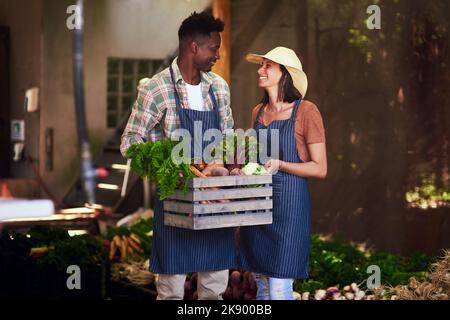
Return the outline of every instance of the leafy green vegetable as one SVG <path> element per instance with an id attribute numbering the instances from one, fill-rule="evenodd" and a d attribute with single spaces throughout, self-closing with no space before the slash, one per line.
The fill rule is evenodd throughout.
<path id="1" fill-rule="evenodd" d="M 31 244 L 35 247 L 50 245 L 53 243 L 69 239 L 70 237 L 68 233 L 65 229 L 59 228 L 53 228 L 49 226 L 45 225 L 34 225 L 29 231 L 30 240 Z"/>
<path id="2" fill-rule="evenodd" d="M 137 174 L 142 177 L 146 177 L 156 182 L 159 188 L 160 195 L 160 199 L 163 200 L 173 194 L 178 187 L 185 192 L 188 190 L 189 181 L 194 175 L 190 170 L 190 163 L 175 164 L 172 160 L 171 154 L 173 149 L 179 142 L 168 140 L 161 140 L 154 142 L 149 142 L 131 145 L 127 152 L 127 157 L 131 159 L 131 169 Z"/>
<path id="3" fill-rule="evenodd" d="M 59 270 L 66 270 L 67 266 L 72 264 L 81 265 L 89 265 L 93 264 L 97 265 L 102 261 L 103 248 L 100 240 L 91 235 L 83 235 L 71 237 L 65 229 L 52 227 L 44 225 L 36 225 L 29 230 L 28 235 L 15 233 L 12 235 L 5 233 L 0 237 L 0 270 L 3 261 L 9 263 L 3 266 L 6 270 L 9 268 L 16 268 L 14 264 L 34 263 L 34 260 L 30 258 L 30 250 L 34 247 L 50 247 L 47 255 L 40 257 L 36 262 L 40 267 L 52 266 Z"/>
<path id="4" fill-rule="evenodd" d="M 141 248 L 143 249 L 144 253 L 147 257 L 149 256 L 152 248 L 152 243 L 153 237 L 149 234 L 153 229 L 153 218 L 149 218 L 151 219 L 142 219 L 137 223 L 130 227 L 130 231 L 135 234 L 140 238 L 141 242 Z"/>
<path id="5" fill-rule="evenodd" d="M 128 236 L 131 234 L 130 230 L 126 227 L 122 226 L 118 227 L 109 227 L 106 234 L 106 238 L 109 240 L 112 240 L 116 235 L 121 236 Z"/>
<path id="6" fill-rule="evenodd" d="M 47 255 L 37 260 L 38 265 L 50 265 L 56 267 L 57 270 L 66 270 L 67 266 L 74 264 L 81 266 L 96 265 L 101 264 L 103 249 L 101 242 L 96 238 L 90 235 L 86 234 L 84 235 L 75 236 L 69 239 L 63 240 L 55 243 L 55 248 L 49 251 Z"/>
<path id="7" fill-rule="evenodd" d="M 339 286 L 340 288 L 351 283 L 363 283 L 371 275 L 367 273 L 367 267 L 371 265 L 376 265 L 380 267 L 381 273 L 381 284 L 394 286 L 407 283 L 409 278 L 414 276 L 419 280 L 424 279 L 424 274 L 430 266 L 436 260 L 436 256 L 427 256 L 423 254 L 416 254 L 410 257 L 405 257 L 397 254 L 379 251 L 375 251 L 369 250 L 361 251 L 357 246 L 341 237 L 337 237 L 332 240 L 323 240 L 317 235 L 312 235 L 311 240 L 311 248 L 309 264 L 309 279 L 295 281 L 295 290 L 300 292 L 307 291 L 313 291 L 319 288 L 326 288 L 332 286 Z"/>

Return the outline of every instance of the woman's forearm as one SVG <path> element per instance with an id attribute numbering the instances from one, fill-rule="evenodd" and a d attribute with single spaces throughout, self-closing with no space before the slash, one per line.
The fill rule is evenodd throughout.
<path id="1" fill-rule="evenodd" d="M 312 161 L 307 162 L 303 163 L 295 163 L 283 161 L 280 161 L 280 166 L 279 170 L 291 174 L 308 178 L 325 178 L 327 173 L 327 168 L 326 164 L 323 164 Z"/>

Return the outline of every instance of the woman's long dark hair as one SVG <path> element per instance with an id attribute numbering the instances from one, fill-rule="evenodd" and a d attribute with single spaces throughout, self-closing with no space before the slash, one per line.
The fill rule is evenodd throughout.
<path id="1" fill-rule="evenodd" d="M 279 101 L 291 103 L 303 97 L 300 93 L 295 87 L 291 76 L 287 70 L 286 67 L 280 64 L 280 69 L 282 73 L 279 84 L 278 89 L 278 94 L 277 101 Z M 262 105 L 266 105 L 269 101 L 269 97 L 267 91 L 264 91 L 264 95 L 261 101 Z"/>

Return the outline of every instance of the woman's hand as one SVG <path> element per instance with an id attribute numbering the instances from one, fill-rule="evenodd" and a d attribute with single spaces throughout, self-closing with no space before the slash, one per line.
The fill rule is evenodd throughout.
<path id="1" fill-rule="evenodd" d="M 282 161 L 278 159 L 271 159 L 265 164 L 265 168 L 269 174 L 276 174 L 281 168 L 283 161 Z"/>

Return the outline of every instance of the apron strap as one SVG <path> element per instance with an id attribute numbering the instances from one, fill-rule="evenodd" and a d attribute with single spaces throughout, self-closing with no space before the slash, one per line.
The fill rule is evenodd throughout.
<path id="1" fill-rule="evenodd" d="M 182 112 L 181 102 L 179 96 L 176 86 L 174 74 L 172 66 L 170 64 L 170 70 L 171 78 L 173 85 L 174 94 L 175 98 L 176 106 L 178 112 Z M 218 104 L 213 91 L 212 84 L 209 89 L 209 95 L 213 104 L 213 110 L 214 110 L 216 114 L 217 125 L 220 129 L 220 116 L 218 108 Z"/>
<path id="2" fill-rule="evenodd" d="M 295 122 L 296 116 L 302 100 L 302 98 L 299 98 L 296 102 L 293 109 L 291 116 L 291 120 Z"/>
<path id="3" fill-rule="evenodd" d="M 259 109 L 255 118 L 254 127 L 254 129 L 256 129 L 256 125 L 259 120 L 261 114 L 266 105 L 267 104 L 263 105 L 259 108 Z"/>
<path id="4" fill-rule="evenodd" d="M 176 86 L 174 74 L 172 66 L 170 64 L 170 68 L 171 80 L 172 80 L 174 93 L 176 105 L 177 111 L 181 108 L 181 104 Z"/>
<path id="5" fill-rule="evenodd" d="M 217 123 L 218 128 L 220 129 L 220 115 L 217 101 L 215 97 L 212 84 L 211 83 L 209 90 L 209 94 L 213 104 L 213 110 L 215 111 Z"/>

